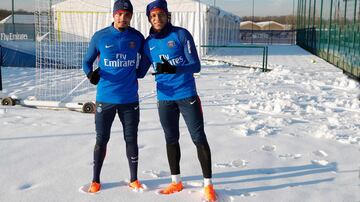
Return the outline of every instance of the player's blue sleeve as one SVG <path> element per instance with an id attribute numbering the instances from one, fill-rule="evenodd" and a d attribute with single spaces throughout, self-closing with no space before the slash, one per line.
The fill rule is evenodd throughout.
<path id="1" fill-rule="evenodd" d="M 193 38 L 189 32 L 187 30 L 183 29 L 178 32 L 180 41 L 182 44 L 184 49 L 184 53 L 186 58 L 188 62 L 187 64 L 176 66 L 176 73 L 196 73 L 200 72 L 201 68 L 200 60 L 199 59 L 195 44 Z"/>
<path id="2" fill-rule="evenodd" d="M 92 71 L 93 71 L 93 63 L 96 59 L 99 53 L 98 49 L 96 45 L 96 35 L 94 35 L 91 40 L 89 44 L 89 46 L 87 52 L 84 57 L 83 64 L 83 70 L 86 76 L 87 75 Z"/>
<path id="3" fill-rule="evenodd" d="M 146 50 L 147 50 L 146 47 L 148 46 L 144 45 L 143 46 L 143 47 L 140 54 L 141 54 L 140 62 L 139 63 L 139 67 L 137 69 L 137 78 L 144 78 L 148 70 L 151 65 L 151 60 L 150 62 L 149 56 Z"/>

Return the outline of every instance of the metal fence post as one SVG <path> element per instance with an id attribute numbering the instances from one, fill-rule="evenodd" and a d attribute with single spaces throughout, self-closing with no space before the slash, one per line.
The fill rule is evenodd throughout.
<path id="1" fill-rule="evenodd" d="M 316 11 L 315 13 L 316 9 L 316 1 L 318 0 L 314 0 L 313 7 L 313 19 L 312 32 L 311 32 L 312 34 L 311 49 L 314 54 L 316 54 L 316 43 L 317 45 L 316 41 L 317 43 L 316 38 L 316 32 L 315 17 Z"/>
<path id="2" fill-rule="evenodd" d="M 2 70 L 1 66 L 2 67 L 0 64 L 0 91 L 2 91 L 2 77 L 1 70 L 2 72 L 1 68 Z"/>
<path id="3" fill-rule="evenodd" d="M 333 0 L 331 0 L 330 7 L 330 14 L 329 25 L 328 36 L 327 53 L 326 60 L 329 61 L 330 43 L 331 37 L 332 21 L 332 14 L 333 4 Z"/>
<path id="4" fill-rule="evenodd" d="M 268 46 L 265 46 L 266 52 L 265 58 L 266 56 L 265 61 L 265 70 L 267 73 L 268 59 Z"/>
<path id="5" fill-rule="evenodd" d="M 0 90 L 1 92 L 3 88 L 2 87 L 2 76 L 1 71 L 2 67 L 1 69 L 2 65 L 2 59 L 3 61 L 2 54 L 2 47 L 0 44 Z"/>
<path id="6" fill-rule="evenodd" d="M 319 46 L 319 50 L 321 50 L 322 34 L 323 26 L 322 28 L 323 13 L 323 0 L 321 0 L 320 16 L 320 21 L 319 36 L 319 44 L 318 42 Z"/>
<path id="7" fill-rule="evenodd" d="M 262 72 L 265 72 L 265 51 L 266 51 L 264 46 L 263 51 L 263 59 L 262 68 Z"/>

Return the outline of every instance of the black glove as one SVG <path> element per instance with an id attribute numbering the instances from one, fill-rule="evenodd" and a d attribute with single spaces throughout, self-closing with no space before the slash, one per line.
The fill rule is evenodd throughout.
<path id="1" fill-rule="evenodd" d="M 156 63 L 156 73 L 159 74 L 175 74 L 176 72 L 176 66 L 171 65 L 162 55 L 161 60 L 164 62 L 162 63 Z"/>
<path id="2" fill-rule="evenodd" d="M 96 85 L 97 85 L 100 79 L 100 75 L 99 74 L 100 68 L 99 68 L 95 69 L 95 70 L 88 73 L 87 77 L 90 81 L 91 84 Z"/>

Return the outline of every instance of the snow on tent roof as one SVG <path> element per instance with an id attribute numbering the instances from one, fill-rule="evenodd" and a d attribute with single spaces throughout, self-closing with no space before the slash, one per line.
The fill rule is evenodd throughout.
<path id="1" fill-rule="evenodd" d="M 68 0 L 55 4 L 51 7 L 56 8 L 56 11 L 67 11 L 65 12 L 74 11 L 87 11 L 92 12 L 90 11 L 103 12 L 111 12 L 111 1 L 109 0 L 105 1 L 93 0 Z"/>
<path id="2" fill-rule="evenodd" d="M 168 9 L 170 12 L 174 11 L 183 12 L 190 12 L 197 11 L 199 2 L 194 0 L 167 0 L 168 5 Z M 153 1 L 135 0 L 130 1 L 132 2 L 134 8 L 134 12 L 144 12 L 146 11 L 146 7 L 148 3 L 152 2 Z M 201 5 L 205 5 L 207 4 L 201 3 Z"/>
<path id="3" fill-rule="evenodd" d="M 263 29 L 261 30 L 268 30 L 266 29 L 273 30 L 283 30 L 285 29 L 285 25 L 279 23 L 274 21 L 266 21 L 262 22 L 255 23 L 258 25 Z"/>
<path id="4" fill-rule="evenodd" d="M 35 23 L 35 19 L 34 15 L 17 14 L 15 14 L 14 17 L 14 23 L 21 24 L 33 24 Z M 0 24 L 8 24 L 12 23 L 12 15 L 9 15 L 9 16 L 0 21 Z"/>
<path id="5" fill-rule="evenodd" d="M 257 24 L 251 21 L 243 21 L 245 22 L 241 22 L 240 25 L 240 29 L 243 30 L 261 30 L 261 26 L 260 26 Z"/>

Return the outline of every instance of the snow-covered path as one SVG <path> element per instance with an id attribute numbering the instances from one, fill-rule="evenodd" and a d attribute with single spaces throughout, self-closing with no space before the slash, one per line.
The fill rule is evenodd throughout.
<path id="1" fill-rule="evenodd" d="M 360 102 L 357 98 L 360 92 L 359 84 L 343 75 L 340 70 L 318 58 L 309 54 L 296 46 L 271 46 L 269 50 L 269 66 L 272 72 L 264 73 L 253 70 L 208 63 L 203 66 L 202 73 L 197 78 L 198 91 L 202 101 L 205 118 L 205 127 L 212 151 L 214 184 L 222 201 L 360 201 L 360 158 Z M 184 123 L 181 119 L 181 148 L 182 154 L 181 169 L 186 190 L 170 196 L 161 196 L 154 193 L 169 182 L 169 175 L 163 133 L 158 119 L 153 79 L 150 75 L 140 82 L 140 95 L 143 99 L 139 132 L 140 158 L 139 179 L 148 186 L 148 190 L 142 193 L 131 192 L 124 181 L 128 176 L 128 169 L 121 126 L 117 118 L 114 122 L 106 160 L 102 172 L 103 191 L 99 195 L 91 196 L 77 192 L 80 186 L 90 182 L 92 173 L 92 151 L 95 140 L 93 115 L 64 110 L 35 109 L 20 107 L 0 107 L 0 181 L 2 185 L 0 191 L 0 201 L 201 201 L 201 169 L 197 160 L 195 147 L 191 141 Z M 25 69 L 3 68 L 4 86 L 6 93 L 21 96 L 30 96 L 33 89 L 33 69 Z M 236 63 L 237 58 L 233 55 L 229 61 Z"/>

